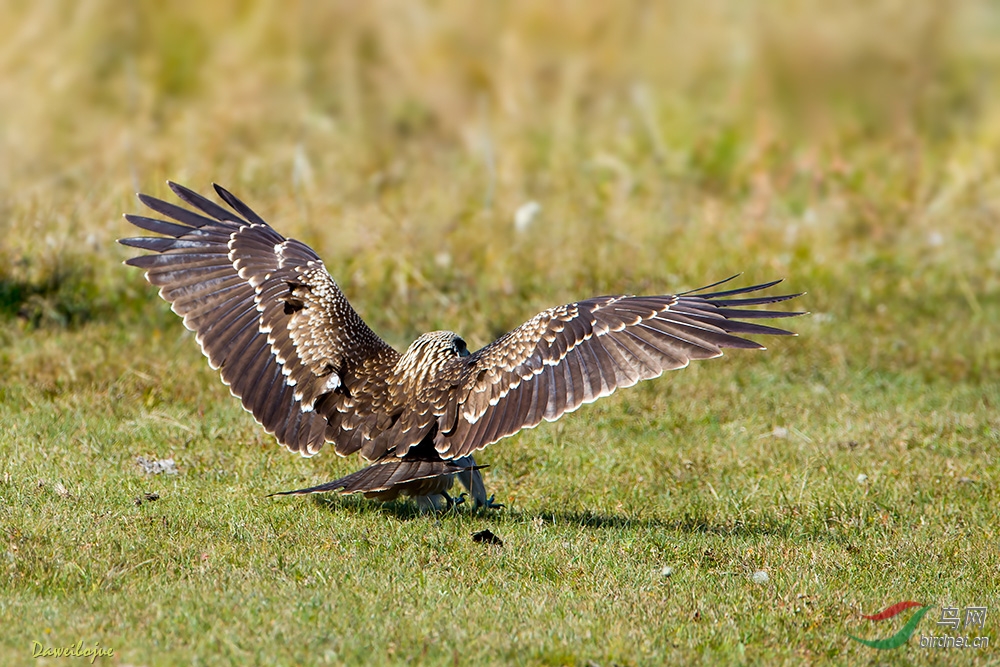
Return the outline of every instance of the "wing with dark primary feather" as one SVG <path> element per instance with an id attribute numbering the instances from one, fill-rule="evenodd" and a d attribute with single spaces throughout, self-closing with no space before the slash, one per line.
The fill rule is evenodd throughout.
<path id="1" fill-rule="evenodd" d="M 141 269 L 192 331 L 206 356 L 245 407 L 283 445 L 306 456 L 316 453 L 326 441 L 335 442 L 338 454 L 360 453 L 377 464 L 332 483 L 298 492 L 338 489 L 391 495 L 402 491 L 433 494 L 456 474 L 471 477 L 478 504 L 489 504 L 475 464 L 455 461 L 502 438 L 560 416 L 620 389 L 697 360 L 721 356 L 725 348 L 763 348 L 746 335 L 791 335 L 785 330 L 744 320 L 793 317 L 802 313 L 753 309 L 795 298 L 799 294 L 757 295 L 780 281 L 721 291 L 708 291 L 727 281 L 677 295 L 597 297 L 549 309 L 470 356 L 463 341 L 451 332 L 424 333 L 402 356 L 380 339 L 358 316 L 314 252 L 303 243 L 281 236 L 235 196 L 216 185 L 216 191 L 232 211 L 172 182 L 169 187 L 196 212 L 143 194 L 140 201 L 170 221 L 128 214 L 130 223 L 160 236 L 121 239 L 120 243 L 152 252 L 125 262 Z"/>
<path id="2" fill-rule="evenodd" d="M 553 421 L 585 404 L 643 380 L 658 377 L 663 371 L 684 368 L 690 361 L 721 356 L 724 348 L 764 349 L 760 344 L 742 337 L 749 334 L 794 335 L 786 330 L 739 320 L 793 317 L 802 313 L 751 309 L 746 307 L 782 302 L 800 295 L 744 296 L 776 285 L 778 281 L 724 291 L 704 292 L 722 283 L 676 295 L 654 296 L 603 296 L 549 309 L 468 357 L 464 382 L 438 410 L 439 426 L 434 445 L 443 458 L 461 457 L 525 428 L 537 426 L 542 420 Z"/>
<path id="3" fill-rule="evenodd" d="M 233 210 L 227 209 L 182 186 L 170 182 L 170 188 L 198 213 L 143 194 L 138 196 L 146 206 L 175 222 L 134 215 L 125 216 L 133 225 L 162 236 L 121 239 L 122 244 L 154 252 L 125 261 L 145 270 L 147 279 L 195 334 L 201 349 L 248 411 L 283 445 L 306 456 L 316 453 L 327 440 L 348 441 L 351 432 L 363 433 L 385 392 L 384 378 L 399 356 L 360 319 L 315 253 L 303 243 L 281 236 L 235 196 L 215 185 L 217 193 Z"/>

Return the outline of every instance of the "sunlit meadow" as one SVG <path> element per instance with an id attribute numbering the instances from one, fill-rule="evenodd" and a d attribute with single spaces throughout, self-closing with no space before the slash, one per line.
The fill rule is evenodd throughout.
<path id="1" fill-rule="evenodd" d="M 0 664 L 65 665 L 85 658 L 34 658 L 37 647 L 111 648 L 93 664 L 512 664 L 543 665 L 996 663 L 996 649 L 922 650 L 919 635 L 940 634 L 940 606 L 988 606 L 983 635 L 998 643 L 1000 304 L 1000 8 L 987 1 L 561 2 L 154 2 L 14 0 L 0 8 Z M 599 293 L 673 293 L 742 272 L 744 283 L 781 277 L 809 315 L 788 322 L 800 337 L 766 341 L 767 352 L 736 351 L 619 394 L 483 451 L 487 485 L 505 509 L 423 516 L 407 503 L 380 505 L 355 499 L 265 498 L 270 492 L 325 481 L 359 466 L 327 452 L 306 460 L 280 449 L 240 407 L 204 361 L 193 339 L 113 241 L 132 232 L 120 214 L 140 211 L 137 190 L 170 199 L 167 178 L 206 192 L 218 181 L 279 229 L 314 246 L 367 323 L 400 350 L 422 331 L 453 328 L 476 349 L 546 307 Z M 934 605 L 907 645 L 880 652 L 847 638 L 887 638 L 904 623 L 862 619 L 902 599 Z M 136 458 L 175 460 L 177 474 L 146 474 Z M 504 545 L 473 543 L 472 533 L 489 528 Z"/>

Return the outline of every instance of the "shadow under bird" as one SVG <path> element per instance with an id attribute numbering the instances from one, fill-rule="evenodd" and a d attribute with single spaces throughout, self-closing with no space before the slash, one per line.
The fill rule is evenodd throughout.
<path id="1" fill-rule="evenodd" d="M 787 318 L 803 313 L 746 308 L 789 300 L 801 294 L 757 295 L 781 281 L 710 292 L 732 278 L 693 291 L 661 296 L 599 296 L 548 309 L 474 353 L 457 333 L 442 330 L 421 335 L 401 354 L 376 335 L 356 313 L 315 252 L 304 243 L 283 237 L 234 195 L 216 185 L 214 189 L 231 210 L 173 182 L 168 187 L 196 212 L 140 193 L 140 202 L 171 221 L 126 214 L 129 223 L 160 236 L 120 239 L 123 245 L 153 251 L 124 262 L 140 269 L 192 332 L 210 363 L 250 413 L 284 448 L 312 457 L 329 441 L 342 457 L 358 452 L 371 465 L 335 481 L 274 495 L 336 491 L 385 500 L 411 495 L 423 509 L 453 503 L 448 492 L 457 476 L 478 506 L 499 507 L 487 493 L 473 453 L 521 430 L 552 420 L 615 391 L 699 360 L 721 356 L 723 348 L 764 348 L 742 334 L 794 335 L 788 331 L 739 319 Z"/>

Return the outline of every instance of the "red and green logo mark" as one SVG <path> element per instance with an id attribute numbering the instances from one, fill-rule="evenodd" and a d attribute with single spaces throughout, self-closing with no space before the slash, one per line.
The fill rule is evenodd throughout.
<path id="1" fill-rule="evenodd" d="M 916 607 L 920 608 L 906 623 L 898 632 L 884 639 L 869 640 L 849 635 L 850 638 L 860 643 L 875 649 L 894 649 L 906 644 L 915 631 L 917 626 L 931 606 L 912 601 L 904 601 L 890 606 L 875 615 L 862 615 L 866 619 L 877 622 L 894 617 L 909 609 Z"/>

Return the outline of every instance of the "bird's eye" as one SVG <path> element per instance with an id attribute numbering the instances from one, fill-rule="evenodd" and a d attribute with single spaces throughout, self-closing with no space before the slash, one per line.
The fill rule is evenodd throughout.
<path id="1" fill-rule="evenodd" d="M 454 342 L 454 347 L 456 352 L 459 357 L 464 357 L 469 356 L 469 352 L 466 344 L 464 340 L 460 338 L 456 338 Z"/>

